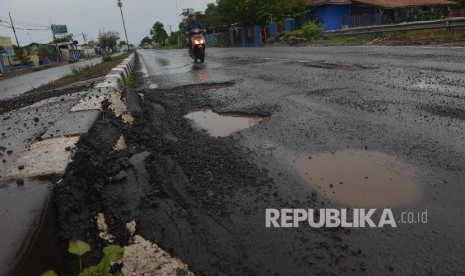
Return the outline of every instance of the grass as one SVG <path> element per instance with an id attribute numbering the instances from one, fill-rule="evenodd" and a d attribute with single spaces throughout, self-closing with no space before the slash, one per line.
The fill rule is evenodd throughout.
<path id="1" fill-rule="evenodd" d="M 465 28 L 456 28 L 455 30 L 451 31 L 446 29 L 424 30 L 404 32 L 396 32 L 384 35 L 388 39 L 394 39 L 412 41 L 420 41 L 425 40 L 435 42 L 444 42 L 460 40 L 465 40 Z"/>
<path id="2" fill-rule="evenodd" d="M 312 41 L 312 43 L 316 46 L 353 46 L 366 45 L 366 44 L 374 39 L 372 35 L 362 35 L 358 36 L 354 36 L 346 37 L 348 36 L 343 36 L 324 38 L 320 38 L 316 40 Z"/>
<path id="3" fill-rule="evenodd" d="M 119 83 L 123 89 L 132 87 L 134 84 L 134 78 L 131 76 L 128 77 L 120 81 Z"/>
<path id="4" fill-rule="evenodd" d="M 104 76 L 113 68 L 120 64 L 123 60 L 129 56 L 129 53 L 114 57 L 109 61 L 93 65 L 89 65 L 79 69 L 75 68 L 72 68 L 73 74 L 64 77 L 50 83 L 40 87 L 38 89 L 42 90 L 46 90 L 50 89 L 46 86 L 55 87 L 59 87 L 68 85 L 74 83 L 87 80 Z"/>

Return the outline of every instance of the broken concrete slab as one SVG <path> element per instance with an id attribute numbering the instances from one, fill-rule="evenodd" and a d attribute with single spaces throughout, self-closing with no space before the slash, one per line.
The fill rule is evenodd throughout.
<path id="1" fill-rule="evenodd" d="M 101 114 L 99 110 L 86 110 L 88 111 L 83 111 L 68 113 L 63 115 L 60 120 L 56 122 L 42 135 L 42 139 L 47 139 L 55 137 L 68 136 L 78 135 L 80 134 L 87 133 L 93 125 L 99 118 Z"/>
<path id="2" fill-rule="evenodd" d="M 71 109 L 72 112 L 80 111 L 93 110 L 100 110 L 102 101 L 105 100 L 106 96 L 111 92 L 107 90 L 109 89 L 96 88 L 87 93 L 83 98 L 79 100 L 79 102 L 74 105 Z M 113 89 L 110 90 L 113 91 Z"/>
<path id="3" fill-rule="evenodd" d="M 61 137 L 57 138 L 44 140 L 31 145 L 28 150 L 23 152 L 16 161 L 16 162 L 10 165 L 7 175 L 8 179 L 16 178 L 39 177 L 44 177 L 52 175 L 63 175 L 73 153 L 69 150 L 74 147 L 79 138 L 80 137 Z M 17 167 L 21 165 L 25 167 L 21 170 Z"/>
<path id="4" fill-rule="evenodd" d="M 121 98 L 121 93 L 111 93 L 108 99 L 111 104 L 110 103 L 109 109 L 113 111 L 116 117 L 121 117 L 125 123 L 133 124 L 134 118 L 130 113 L 128 110 L 126 105 Z"/>
<path id="5" fill-rule="evenodd" d="M 87 92 L 85 91 L 81 91 L 83 92 L 78 92 L 67 95 L 57 96 L 58 97 L 53 97 L 40 101 L 28 106 L 19 109 L 16 111 L 23 111 L 37 109 L 43 108 L 45 106 L 51 106 L 58 103 L 64 103 L 76 101 L 83 97 Z"/>
<path id="6" fill-rule="evenodd" d="M 116 151 L 122 151 L 126 149 L 127 149 L 127 145 L 125 139 L 123 135 L 121 135 L 113 149 Z"/>
<path id="7" fill-rule="evenodd" d="M 51 196 L 50 182 L 36 180 L 26 179 L 23 186 L 19 186 L 13 182 L 14 181 L 0 184 L 0 228 L 0 249 L 0 275 L 39 275 L 47 270 L 52 269 L 59 273 L 63 273 L 63 263 L 59 251 L 56 223 L 54 219 L 55 215 L 53 202 Z"/>

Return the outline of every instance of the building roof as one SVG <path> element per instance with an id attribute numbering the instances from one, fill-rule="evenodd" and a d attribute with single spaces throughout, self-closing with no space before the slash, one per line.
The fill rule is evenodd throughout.
<path id="1" fill-rule="evenodd" d="M 413 7 L 424 6 L 451 5 L 456 4 L 456 2 L 449 1 L 445 0 L 354 0 L 353 2 L 367 5 L 390 9 L 399 8 Z"/>
<path id="2" fill-rule="evenodd" d="M 361 4 L 383 8 L 391 9 L 398 8 L 425 6 L 448 5 L 452 5 L 456 4 L 456 2 L 445 0 L 351 0 L 308 0 L 307 3 L 308 6 L 316 6 L 328 4 L 329 5 L 352 4 Z"/>
<path id="3" fill-rule="evenodd" d="M 349 0 L 308 0 L 307 3 L 308 6 L 315 6 L 327 4 L 333 5 L 344 4 L 350 4 L 353 2 Z"/>

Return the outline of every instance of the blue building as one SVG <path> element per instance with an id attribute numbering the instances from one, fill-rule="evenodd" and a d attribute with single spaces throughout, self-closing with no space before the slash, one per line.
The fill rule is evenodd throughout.
<path id="1" fill-rule="evenodd" d="M 446 0 L 353 0 L 308 0 L 307 4 L 310 9 L 309 16 L 310 21 L 316 22 L 324 26 L 325 30 L 336 30 L 338 29 L 365 26 L 388 24 L 403 21 L 407 21 L 420 20 L 424 19 L 423 14 L 430 11 L 436 7 L 452 5 L 457 3 Z"/>

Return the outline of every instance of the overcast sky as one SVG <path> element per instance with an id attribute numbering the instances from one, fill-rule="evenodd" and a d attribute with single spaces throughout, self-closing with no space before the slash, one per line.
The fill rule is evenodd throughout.
<path id="1" fill-rule="evenodd" d="M 124 31 L 119 8 L 117 6 L 117 0 L 81 0 L 77 1 L 65 0 L 0 0 L 0 21 L 9 20 L 8 12 L 10 12 L 16 27 L 26 29 L 45 28 L 39 25 L 63 24 L 67 25 L 68 32 L 73 33 L 75 39 L 82 43 L 83 41 L 82 32 L 88 36 L 88 40 L 97 38 L 100 29 L 118 31 L 122 40 L 124 40 Z M 127 30 L 129 43 L 138 45 L 144 36 L 149 35 L 149 31 L 154 22 L 161 21 L 164 25 L 168 33 L 170 24 L 173 31 L 177 30 L 179 20 L 178 16 L 184 8 L 192 8 L 198 11 L 204 11 L 208 3 L 216 2 L 213 0 L 123 0 L 123 12 Z M 46 43 L 52 40 L 51 31 L 27 30 L 16 29 L 20 45 L 30 44 L 32 42 Z M 16 44 L 12 30 L 6 27 L 4 22 L 0 22 L 0 36 L 12 37 L 12 42 Z M 24 23 L 38 24 L 37 26 Z"/>

